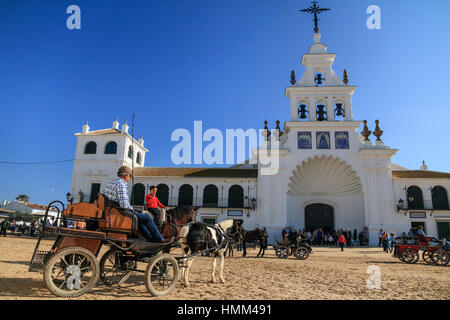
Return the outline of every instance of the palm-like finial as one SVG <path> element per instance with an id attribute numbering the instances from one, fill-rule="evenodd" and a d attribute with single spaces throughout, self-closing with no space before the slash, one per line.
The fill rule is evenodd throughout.
<path id="1" fill-rule="evenodd" d="M 375 141 L 379 141 L 381 140 L 380 138 L 383 133 L 384 132 L 380 129 L 379 125 L 379 121 L 377 120 L 375 120 L 376 125 L 375 132 L 374 130 L 373 135 L 377 137 L 377 140 Z"/>
<path id="2" fill-rule="evenodd" d="M 365 138 L 364 141 L 370 141 L 369 138 L 369 137 L 371 133 L 371 132 L 368 128 L 367 124 L 367 120 L 365 120 L 363 121 L 364 125 L 363 130 L 361 133 L 364 138 Z"/>

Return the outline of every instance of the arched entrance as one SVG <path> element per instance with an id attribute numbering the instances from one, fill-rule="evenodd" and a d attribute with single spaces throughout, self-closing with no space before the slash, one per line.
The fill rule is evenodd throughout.
<path id="1" fill-rule="evenodd" d="M 305 229 L 312 231 L 320 228 L 324 231 L 330 232 L 334 230 L 334 212 L 333 207 L 326 204 L 320 203 L 315 203 L 305 207 Z"/>
<path id="2" fill-rule="evenodd" d="M 132 189 L 132 193 L 131 197 L 132 203 L 130 204 L 137 206 L 143 206 L 145 201 L 145 187 L 143 184 L 139 183 L 138 183 L 134 185 Z"/>

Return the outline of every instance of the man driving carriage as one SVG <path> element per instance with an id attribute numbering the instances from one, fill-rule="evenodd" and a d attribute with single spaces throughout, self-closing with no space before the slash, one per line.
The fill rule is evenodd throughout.
<path id="1" fill-rule="evenodd" d="M 113 180 L 108 184 L 107 184 L 102 193 L 110 200 L 118 202 L 121 208 L 130 210 L 138 219 L 138 229 L 147 241 L 151 242 L 164 243 L 173 242 L 172 238 L 168 239 L 164 239 L 155 224 L 153 220 L 149 215 L 135 212 L 133 207 L 129 204 L 127 189 L 127 185 L 132 176 L 132 170 L 127 166 L 123 166 L 118 169 L 117 175 L 118 177 Z"/>

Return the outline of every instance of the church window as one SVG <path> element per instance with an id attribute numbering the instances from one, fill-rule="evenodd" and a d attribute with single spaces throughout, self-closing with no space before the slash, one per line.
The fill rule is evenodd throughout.
<path id="1" fill-rule="evenodd" d="M 411 186 L 407 189 L 407 193 L 408 209 L 424 209 L 424 204 L 423 199 L 422 192 L 420 188 L 416 186 Z"/>
<path id="2" fill-rule="evenodd" d="M 131 198 L 132 202 L 131 204 L 133 205 L 140 206 L 144 206 L 145 198 L 145 187 L 143 184 L 139 183 L 138 183 L 134 185 L 132 189 L 132 194 Z"/>
<path id="3" fill-rule="evenodd" d="M 205 187 L 203 193 L 203 206 L 206 207 L 218 207 L 218 188 L 214 185 L 210 184 Z"/>
<path id="4" fill-rule="evenodd" d="M 345 118 L 345 111 L 344 107 L 342 103 L 336 103 L 335 106 L 336 106 L 334 111 L 335 115 L 335 120 L 344 120 Z"/>
<path id="5" fill-rule="evenodd" d="M 112 141 L 108 143 L 105 148 L 105 154 L 116 154 L 117 152 L 117 143 Z"/>
<path id="6" fill-rule="evenodd" d="M 326 121 L 327 119 L 327 115 L 326 108 L 324 104 L 318 104 L 316 108 L 316 113 L 317 121 Z"/>
<path id="7" fill-rule="evenodd" d="M 243 208 L 244 206 L 244 189 L 239 185 L 234 185 L 229 189 L 228 198 L 228 207 L 233 208 Z"/>
<path id="8" fill-rule="evenodd" d="M 191 185 L 185 184 L 181 186 L 179 190 L 178 202 L 178 206 L 187 205 L 188 205 L 192 206 L 193 202 L 193 188 Z"/>
<path id="9" fill-rule="evenodd" d="M 96 152 L 97 144 L 94 142 L 89 142 L 85 147 L 85 149 L 84 153 L 87 154 L 96 154 Z"/>
<path id="10" fill-rule="evenodd" d="M 318 131 L 320 132 L 316 132 L 316 148 L 319 149 L 330 149 L 330 133 L 328 132 L 324 132 Z"/>
<path id="11" fill-rule="evenodd" d="M 431 191 L 432 199 L 433 209 L 438 210 L 447 210 L 449 209 L 449 205 L 447 193 L 446 189 L 440 186 L 434 186 Z"/>
<path id="12" fill-rule="evenodd" d="M 159 200 L 163 205 L 167 206 L 169 201 L 169 189 L 168 185 L 164 184 L 158 184 L 157 186 L 157 190 L 156 195 Z"/>
<path id="13" fill-rule="evenodd" d="M 324 86 L 324 84 L 325 78 L 324 78 L 322 73 L 320 72 L 316 72 L 315 75 L 315 85 L 318 86 Z"/>
<path id="14" fill-rule="evenodd" d="M 132 146 L 129 146 L 128 151 L 128 158 L 133 159 L 133 150 Z"/>
<path id="15" fill-rule="evenodd" d="M 298 109 L 299 119 L 304 120 L 308 118 L 307 113 L 308 113 L 308 109 L 307 105 L 303 104 L 301 104 Z"/>
<path id="16" fill-rule="evenodd" d="M 139 152 L 137 153 L 136 162 L 137 164 L 141 164 L 141 153 Z"/>

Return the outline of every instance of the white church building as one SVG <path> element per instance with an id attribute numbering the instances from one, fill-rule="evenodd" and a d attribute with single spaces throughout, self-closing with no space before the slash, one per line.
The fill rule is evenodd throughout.
<path id="1" fill-rule="evenodd" d="M 289 227 L 297 230 L 322 228 L 326 230 L 345 229 L 369 230 L 369 245 L 378 245 L 378 231 L 382 229 L 399 235 L 423 224 L 426 234 L 450 238 L 450 212 L 448 194 L 450 187 L 450 173 L 430 171 L 424 163 L 419 170 L 409 170 L 390 162 L 398 150 L 385 145 L 381 139 L 382 132 L 377 121 L 369 124 L 364 120 L 363 132 L 357 132 L 363 122 L 353 118 L 352 97 L 357 88 L 348 84 L 346 71 L 342 80 L 333 70 L 335 54 L 327 52 L 327 46 L 321 42 L 321 35 L 317 30 L 313 37 L 313 43 L 301 61 L 306 70 L 297 82 L 294 71 L 291 76 L 291 86 L 286 87 L 285 95 L 289 100 L 290 118 L 282 128 L 263 132 L 269 137 L 265 143 L 253 151 L 253 158 L 261 159 L 267 155 L 266 146 L 271 145 L 273 154 L 279 158 L 279 168 L 275 174 L 264 174 L 261 164 L 242 164 L 226 168 L 144 167 L 145 156 L 148 151 L 144 146 L 144 139 L 135 140 L 128 132 L 129 128 L 125 122 L 120 128 L 117 120 L 113 122 L 112 128 L 92 131 L 86 122 L 81 132 L 75 134 L 77 142 L 70 196 L 73 202 L 92 202 L 105 185 L 116 176 L 117 169 L 124 164 L 134 168 L 134 186 L 130 186 L 130 198 L 135 206 L 142 206 L 150 185 L 158 186 L 158 197 L 162 203 L 171 207 L 186 204 L 200 207 L 197 217 L 200 222 L 213 223 L 228 219 L 242 219 L 246 230 L 266 227 L 271 243 L 280 238 L 282 229 Z"/>

